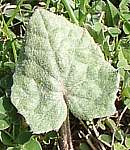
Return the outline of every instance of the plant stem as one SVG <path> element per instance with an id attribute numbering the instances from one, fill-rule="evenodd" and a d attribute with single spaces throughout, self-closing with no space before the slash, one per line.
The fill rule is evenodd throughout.
<path id="1" fill-rule="evenodd" d="M 67 110 L 67 118 L 66 119 L 62 125 L 59 132 L 60 136 L 61 137 L 59 141 L 59 145 L 61 150 L 74 150 L 72 142 L 71 134 L 70 125 L 69 114 L 69 110 Z M 65 96 L 64 95 L 64 99 L 67 104 L 67 100 Z"/>
<path id="2" fill-rule="evenodd" d="M 73 11 L 68 1 L 69 0 L 62 0 L 63 4 L 64 4 L 66 9 L 68 12 L 69 16 L 72 20 L 74 23 L 78 25 L 78 21 L 75 16 Z"/>

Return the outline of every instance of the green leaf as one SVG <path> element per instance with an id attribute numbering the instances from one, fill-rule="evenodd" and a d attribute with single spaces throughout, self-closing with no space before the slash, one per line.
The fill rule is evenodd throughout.
<path id="1" fill-rule="evenodd" d="M 5 129 L 9 127 L 9 125 L 6 120 L 7 115 L 6 114 L 6 110 L 4 108 L 3 104 L 3 100 L 4 99 L 0 98 L 0 130 L 1 130 Z"/>
<path id="2" fill-rule="evenodd" d="M 9 127 L 9 123 L 8 125 L 7 121 L 3 120 L 0 120 L 0 130 L 1 130 L 5 129 Z"/>
<path id="3" fill-rule="evenodd" d="M 108 0 L 107 1 L 107 2 L 105 10 L 104 10 L 106 14 L 105 17 L 105 21 L 106 25 L 110 26 L 114 26 L 118 24 L 119 18 L 119 12 L 117 8 Z"/>
<path id="4" fill-rule="evenodd" d="M 125 146 L 119 143 L 115 143 L 114 146 L 114 150 L 128 150 Z"/>
<path id="5" fill-rule="evenodd" d="M 12 88 L 12 93 L 11 97 L 13 103 L 21 114 L 25 117 L 30 126 L 35 133 L 47 132 L 53 130 L 58 130 L 61 126 L 67 115 L 67 106 L 75 116 L 81 119 L 88 120 L 95 118 L 107 116 L 111 115 L 115 112 L 115 108 L 114 104 L 116 97 L 117 88 L 119 83 L 118 77 L 119 77 L 117 72 L 109 63 L 105 61 L 103 54 L 101 50 L 90 35 L 86 29 L 82 28 L 71 23 L 64 18 L 63 17 L 54 15 L 54 14 L 42 9 L 37 9 L 30 20 L 27 32 L 26 41 L 24 51 L 21 50 L 21 52 L 14 77 L 14 84 Z"/>
<path id="6" fill-rule="evenodd" d="M 80 143 L 80 145 L 79 150 L 90 150 L 90 147 L 85 143 Z"/>
<path id="7" fill-rule="evenodd" d="M 105 37 L 107 38 L 103 38 L 105 39 L 101 41 L 103 42 L 102 47 L 106 61 L 107 59 L 108 61 L 110 57 L 110 53 L 111 49 L 109 41 L 110 41 L 110 36 L 109 35 Z M 100 39 L 100 36 L 99 37 Z"/>
<path id="8" fill-rule="evenodd" d="M 91 27 L 88 23 L 86 26 L 86 27 L 90 35 L 94 38 L 95 42 L 100 43 L 100 38 L 99 38 L 97 33 L 92 27 L 92 25 Z"/>
<path id="9" fill-rule="evenodd" d="M 0 138 L 3 144 L 10 146 L 14 146 L 15 144 L 13 138 L 8 132 L 4 131 L 0 131 Z"/>
<path id="10" fill-rule="evenodd" d="M 128 8 L 130 1 L 130 0 L 121 0 L 119 7 L 122 14 L 124 12 L 129 12 L 129 8 Z"/>
<path id="11" fill-rule="evenodd" d="M 15 9 L 13 8 L 14 9 L 8 8 L 10 9 L 6 9 L 5 12 L 5 16 L 10 17 L 8 18 L 12 17 Z M 17 13 L 14 18 L 20 21 L 21 22 L 22 22 L 24 18 L 22 16 L 21 17 L 19 13 Z"/>
<path id="12" fill-rule="evenodd" d="M 130 34 L 130 23 L 126 21 L 125 21 L 123 25 L 123 30 L 125 33 L 126 34 Z"/>
<path id="13" fill-rule="evenodd" d="M 124 104 L 128 107 L 128 109 L 130 109 L 130 99 L 128 98 L 124 101 Z M 130 96 L 130 93 L 129 93 L 129 96 Z M 130 92 L 130 91 L 129 91 Z"/>
<path id="14" fill-rule="evenodd" d="M 122 53 L 123 51 L 124 56 L 127 60 L 130 65 L 130 51 L 129 46 L 130 48 L 130 43 L 128 39 L 126 38 L 127 39 L 121 40 L 121 44 L 120 44 L 122 48 Z"/>
<path id="15" fill-rule="evenodd" d="M 114 132 L 117 128 L 115 123 L 112 119 L 108 118 L 104 120 L 106 121 L 105 122 L 107 126 L 111 129 L 113 129 Z"/>
<path id="16" fill-rule="evenodd" d="M 6 150 L 42 150 L 42 148 L 40 144 L 36 139 L 32 138 L 28 141 L 28 142 L 23 145 L 21 145 L 13 147 L 10 147 Z M 24 138 L 24 137 L 23 136 L 23 138 Z"/>
<path id="17" fill-rule="evenodd" d="M 104 29 L 103 31 L 104 27 L 103 24 L 98 22 L 96 22 L 93 27 L 97 34 L 97 37 L 94 37 L 93 35 L 94 40 L 100 44 L 102 45 L 105 39 L 104 33 Z"/>
<path id="18" fill-rule="evenodd" d="M 119 69 L 120 68 L 124 68 L 123 69 L 128 65 L 127 60 L 124 56 L 123 51 L 122 53 L 122 49 L 120 49 L 119 52 L 118 56 L 118 60 L 119 60 L 117 65 Z"/>
<path id="19" fill-rule="evenodd" d="M 98 127 L 102 129 L 102 130 L 106 130 L 106 128 L 104 124 L 104 120 L 103 122 L 100 118 L 97 123 Z"/>
<path id="20" fill-rule="evenodd" d="M 93 27 L 94 27 L 95 31 L 98 33 L 100 33 L 103 27 L 103 24 L 99 22 L 96 22 Z"/>
<path id="21" fill-rule="evenodd" d="M 36 139 L 32 138 L 31 137 L 30 141 L 23 145 L 23 146 L 22 150 L 32 150 L 32 148 L 35 150 L 42 150 L 42 148 L 40 144 Z"/>
<path id="22" fill-rule="evenodd" d="M 110 27 L 109 26 L 108 31 L 112 37 L 117 37 L 121 32 L 119 28 L 115 27 Z"/>
<path id="23" fill-rule="evenodd" d="M 122 92 L 122 95 L 126 97 L 129 98 L 130 98 L 130 87 L 125 87 Z M 128 99 L 127 100 L 125 103 L 128 104 L 127 102 L 128 102 Z"/>
<path id="24" fill-rule="evenodd" d="M 121 14 L 123 18 L 124 19 L 128 21 L 129 21 L 130 16 L 129 7 L 130 0 L 122 0 L 119 6 Z"/>
<path id="25" fill-rule="evenodd" d="M 130 134 L 127 134 L 125 139 L 125 143 L 126 147 L 128 147 L 130 150 Z"/>
<path id="26" fill-rule="evenodd" d="M 17 144 L 23 144 L 28 141 L 29 141 L 30 137 L 32 136 L 32 132 L 26 132 L 28 131 L 24 132 L 23 132 L 19 134 L 15 141 Z"/>
<path id="27" fill-rule="evenodd" d="M 5 114 L 6 112 L 6 111 L 3 105 L 3 100 L 4 99 L 0 98 L 0 114 Z"/>
<path id="28" fill-rule="evenodd" d="M 110 144 L 112 140 L 111 136 L 106 134 L 101 134 L 98 139 L 102 142 L 108 146 L 110 146 Z"/>
<path id="29" fill-rule="evenodd" d="M 122 130 L 121 129 L 117 129 L 115 133 L 115 137 L 117 140 L 122 142 L 123 140 L 124 142 L 124 134 Z"/>
<path id="30" fill-rule="evenodd" d="M 13 62 L 5 62 L 4 65 L 6 67 L 8 67 L 12 70 L 14 70 L 15 66 L 15 63 Z"/>

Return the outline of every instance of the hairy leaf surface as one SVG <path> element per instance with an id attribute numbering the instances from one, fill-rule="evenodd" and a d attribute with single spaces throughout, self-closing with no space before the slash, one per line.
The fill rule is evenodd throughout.
<path id="1" fill-rule="evenodd" d="M 24 115 L 27 121 L 30 125 L 32 129 L 35 133 L 46 132 L 52 130 L 58 130 L 66 118 L 67 112 L 67 106 L 76 117 L 86 120 L 95 118 L 100 117 L 109 116 L 115 112 L 114 100 L 115 101 L 118 83 L 118 78 L 117 71 L 107 62 L 104 59 L 103 53 L 97 44 L 95 44 L 93 39 L 90 35 L 86 29 L 82 28 L 71 23 L 61 16 L 58 16 L 45 10 L 41 9 L 37 9 L 31 18 L 29 22 L 26 38 L 25 47 L 21 52 L 16 70 L 14 77 L 14 84 L 12 88 L 12 101 L 22 115 Z"/>

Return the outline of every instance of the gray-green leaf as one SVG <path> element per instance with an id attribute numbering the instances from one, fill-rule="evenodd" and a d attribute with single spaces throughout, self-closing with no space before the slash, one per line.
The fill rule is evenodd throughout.
<path id="1" fill-rule="evenodd" d="M 67 106 L 76 117 L 86 120 L 95 118 L 100 117 L 108 116 L 112 115 L 115 111 L 114 101 L 115 101 L 118 84 L 118 78 L 117 71 L 107 62 L 105 60 L 102 52 L 98 45 L 95 42 L 86 29 L 82 28 L 71 23 L 61 16 L 58 16 L 45 10 L 41 9 L 37 9 L 31 18 L 28 27 L 26 38 L 25 46 L 19 57 L 18 63 L 14 77 L 14 84 L 12 88 L 12 94 L 11 98 L 13 103 L 21 114 L 24 115 L 27 121 L 35 133 L 47 132 L 51 130 L 58 130 L 66 118 L 67 114 Z"/>

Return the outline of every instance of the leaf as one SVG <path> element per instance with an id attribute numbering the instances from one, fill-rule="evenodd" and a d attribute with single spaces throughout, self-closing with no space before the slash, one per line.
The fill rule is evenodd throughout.
<path id="1" fill-rule="evenodd" d="M 130 108 L 130 99 L 128 97 L 124 102 L 124 103 L 128 108 L 129 110 Z M 128 92 L 130 92 L 129 90 Z M 129 95 L 130 95 L 130 94 L 129 93 Z"/>
<path id="2" fill-rule="evenodd" d="M 32 134 L 33 133 L 29 132 L 25 131 L 27 132 L 23 132 L 19 134 L 15 141 L 17 144 L 23 144 L 28 141 L 29 141 L 30 138 Z"/>
<path id="3" fill-rule="evenodd" d="M 119 7 L 122 14 L 124 12 L 129 12 L 129 6 L 128 8 L 130 1 L 130 0 L 121 0 Z"/>
<path id="4" fill-rule="evenodd" d="M 128 21 L 129 21 L 130 16 L 129 7 L 130 0 L 122 0 L 119 6 L 121 14 L 123 18 L 124 19 Z"/>
<path id="5" fill-rule="evenodd" d="M 104 124 L 104 120 L 103 122 L 100 118 L 97 123 L 98 127 L 102 129 L 102 130 L 106 130 L 106 128 Z"/>
<path id="6" fill-rule="evenodd" d="M 4 65 L 6 67 L 8 67 L 12 70 L 14 70 L 15 66 L 15 63 L 10 61 L 11 62 L 5 62 Z"/>
<path id="7" fill-rule="evenodd" d="M 113 129 L 113 131 L 116 131 L 117 128 L 115 123 L 112 119 L 108 118 L 104 120 L 106 121 L 105 122 L 107 126 L 111 129 Z"/>
<path id="8" fill-rule="evenodd" d="M 107 60 L 111 59 L 110 58 L 110 53 L 111 49 L 109 41 L 110 41 L 110 36 L 109 35 L 107 36 L 106 37 L 103 41 L 102 47 L 106 61 Z M 100 38 L 100 37 L 99 36 L 99 38 Z"/>
<path id="9" fill-rule="evenodd" d="M 123 50 L 120 50 L 118 56 L 119 62 L 118 63 L 118 67 L 123 68 L 124 68 L 128 65 L 127 60 L 124 56 L 123 52 L 121 51 Z"/>
<path id="10" fill-rule="evenodd" d="M 5 129 L 9 127 L 9 124 L 4 120 L 0 120 L 0 130 L 1 130 Z"/>
<path id="11" fill-rule="evenodd" d="M 15 145 L 14 142 L 13 138 L 8 132 L 4 131 L 0 131 L 0 140 L 1 140 L 3 144 L 10 146 L 14 146 Z"/>
<path id="12" fill-rule="evenodd" d="M 110 144 L 112 141 L 112 139 L 110 135 L 105 134 L 101 134 L 98 139 L 102 142 L 108 146 L 110 146 Z"/>
<path id="13" fill-rule="evenodd" d="M 114 146 L 114 150 L 128 150 L 125 146 L 119 143 L 115 143 Z"/>
<path id="14" fill-rule="evenodd" d="M 3 106 L 3 100 L 4 99 L 0 98 L 0 130 L 1 130 L 5 129 L 9 127 L 9 125 L 6 120 L 7 114 L 6 116 L 6 112 Z"/>
<path id="15" fill-rule="evenodd" d="M 130 150 L 130 134 L 127 134 L 125 139 L 125 143 L 126 147 L 128 147 Z"/>
<path id="16" fill-rule="evenodd" d="M 124 135 L 123 130 L 119 129 L 117 129 L 115 133 L 115 137 L 117 140 L 122 142 L 123 140 L 124 142 Z"/>
<path id="17" fill-rule="evenodd" d="M 109 26 L 108 31 L 112 37 L 117 37 L 121 32 L 121 30 L 119 28 L 115 27 L 110 27 Z"/>
<path id="18" fill-rule="evenodd" d="M 122 53 L 123 51 L 124 56 L 127 60 L 130 65 L 130 51 L 129 46 L 130 48 L 130 43 L 128 39 L 126 38 L 127 39 L 122 39 L 120 44 L 122 48 Z"/>
<path id="19" fill-rule="evenodd" d="M 126 34 L 130 34 L 130 23 L 126 21 L 125 21 L 123 25 L 123 30 L 125 33 Z"/>
<path id="20" fill-rule="evenodd" d="M 124 78 L 124 80 L 122 90 L 122 95 L 126 97 L 127 98 L 129 99 L 127 100 L 126 98 L 126 103 L 125 101 L 126 105 L 129 104 L 130 92 L 130 78 L 129 73 L 126 72 Z"/>
<path id="21" fill-rule="evenodd" d="M 4 99 L 0 98 L 0 114 L 5 114 L 6 112 L 6 111 L 3 106 L 3 100 Z"/>
<path id="22" fill-rule="evenodd" d="M 97 36 L 98 37 L 93 37 L 95 41 L 102 45 L 104 41 L 105 38 L 104 33 L 103 27 L 104 28 L 102 23 L 96 22 L 93 27 L 94 27 L 95 32 L 96 30 Z"/>
<path id="23" fill-rule="evenodd" d="M 81 119 L 88 120 L 95 118 L 101 117 L 108 116 L 112 115 L 115 111 L 114 101 L 115 101 L 118 84 L 119 84 L 117 71 L 107 62 L 105 60 L 103 54 L 101 50 L 94 42 L 93 38 L 89 34 L 87 30 L 71 23 L 64 18 L 63 17 L 54 15 L 54 14 L 42 9 L 37 9 L 30 20 L 27 32 L 26 41 L 24 51 L 21 52 L 14 77 L 14 83 L 12 89 L 12 93 L 11 97 L 13 103 L 21 114 L 25 117 L 30 126 L 35 133 L 47 132 L 53 130 L 58 130 L 62 124 L 65 120 L 67 115 L 67 106 L 75 116 Z"/>
<path id="24" fill-rule="evenodd" d="M 119 12 L 117 8 L 108 0 L 107 1 L 107 2 L 105 10 L 104 10 L 106 14 L 105 17 L 105 23 L 109 26 L 114 26 L 118 24 L 119 18 Z"/>
<path id="25" fill-rule="evenodd" d="M 16 147 L 17 146 L 13 147 L 10 147 L 6 150 L 42 150 L 42 148 L 40 144 L 36 139 L 32 138 L 28 141 L 28 142 L 23 145 L 20 145 Z"/>
<path id="26" fill-rule="evenodd" d="M 119 60 L 117 65 L 119 69 L 120 76 L 124 81 L 124 72 L 121 71 L 127 70 L 125 69 L 128 67 L 128 63 L 126 58 L 124 56 L 122 48 L 119 49 L 118 60 Z"/>
<path id="27" fill-rule="evenodd" d="M 97 33 L 92 27 L 92 25 L 91 27 L 88 23 L 86 26 L 86 27 L 90 35 L 94 38 L 95 42 L 100 43 L 100 38 L 99 38 Z"/>
<path id="28" fill-rule="evenodd" d="M 80 148 L 78 149 L 83 150 L 90 150 L 90 147 L 85 143 L 80 143 Z"/>
<path id="29" fill-rule="evenodd" d="M 19 145 L 14 147 L 8 147 L 8 149 L 6 150 L 42 150 L 40 143 L 35 139 L 33 138 L 31 138 L 28 142 L 23 145 Z"/>
<path id="30" fill-rule="evenodd" d="M 42 150 L 42 148 L 40 144 L 36 139 L 32 138 L 31 137 L 30 141 L 24 144 L 22 150 L 32 150 L 32 148 L 35 150 Z"/>
<path id="31" fill-rule="evenodd" d="M 128 98 L 126 102 L 127 105 L 130 97 L 130 87 L 125 87 L 122 92 L 122 95 Z"/>

